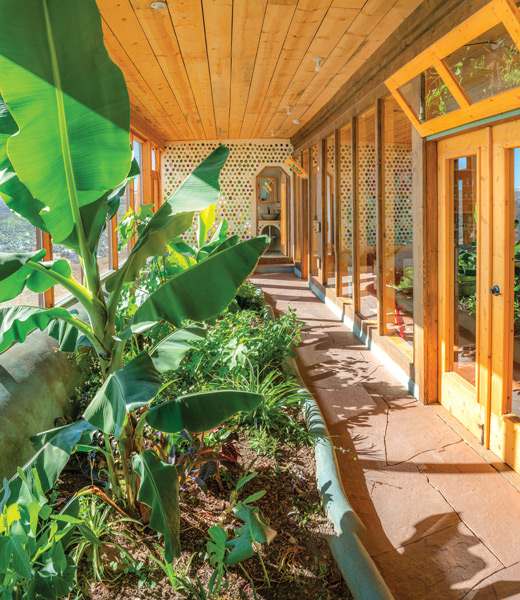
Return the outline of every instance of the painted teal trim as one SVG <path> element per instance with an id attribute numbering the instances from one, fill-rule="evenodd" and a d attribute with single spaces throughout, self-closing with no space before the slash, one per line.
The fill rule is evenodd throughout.
<path id="1" fill-rule="evenodd" d="M 472 128 L 489 124 L 507 118 L 520 115 L 520 109 L 515 109 L 510 111 L 475 121 L 438 133 L 426 137 L 426 141 L 432 141 L 448 135 L 461 132 Z"/>

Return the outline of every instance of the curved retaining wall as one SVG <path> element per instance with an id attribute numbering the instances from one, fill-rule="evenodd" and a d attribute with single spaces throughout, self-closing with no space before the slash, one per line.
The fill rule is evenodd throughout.
<path id="1" fill-rule="evenodd" d="M 35 454 L 29 439 L 31 435 L 53 428 L 55 417 L 74 414 L 74 407 L 70 400 L 75 388 L 81 380 L 80 371 L 68 357 L 57 349 L 57 341 L 46 334 L 38 331 L 31 334 L 23 344 L 16 344 L 0 356 L 0 483 L 4 477 L 10 478 L 15 472 L 18 466 L 22 466 Z"/>

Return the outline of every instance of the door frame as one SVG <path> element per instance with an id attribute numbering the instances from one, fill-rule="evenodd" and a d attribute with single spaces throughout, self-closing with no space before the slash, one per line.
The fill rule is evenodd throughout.
<path id="1" fill-rule="evenodd" d="M 491 326 L 490 303 L 489 293 L 491 265 L 486 265 L 491 255 L 491 190 L 489 133 L 489 127 L 438 142 L 438 181 L 439 203 L 438 239 L 439 257 L 439 285 L 438 289 L 439 325 L 439 400 L 452 414 L 487 447 L 489 443 L 489 413 Z M 473 385 L 452 369 L 452 356 L 454 344 L 454 274 L 453 239 L 454 235 L 453 214 L 453 172 L 451 166 L 453 159 L 476 155 L 477 179 L 477 299 L 476 336 L 476 369 L 475 384 Z"/>

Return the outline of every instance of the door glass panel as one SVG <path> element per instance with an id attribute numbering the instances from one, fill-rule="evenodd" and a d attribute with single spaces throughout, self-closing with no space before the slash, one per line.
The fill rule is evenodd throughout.
<path id="1" fill-rule="evenodd" d="M 360 115 L 358 121 L 357 157 L 358 161 L 357 191 L 358 199 L 358 212 L 357 216 L 359 225 L 358 242 L 359 266 L 360 266 L 359 281 L 360 312 L 363 317 L 370 318 L 376 318 L 378 306 L 376 285 L 377 229 L 376 163 L 375 130 L 375 113 L 373 109 Z"/>
<path id="2" fill-rule="evenodd" d="M 513 310 L 514 317 L 513 362 L 512 408 L 512 412 L 520 416 L 520 148 L 513 149 L 513 162 L 514 166 L 513 173 L 514 213 L 514 287 Z"/>
<path id="3" fill-rule="evenodd" d="M 477 172 L 475 155 L 452 160 L 453 186 L 453 233 L 454 263 L 453 267 L 454 279 L 453 370 L 474 385 L 476 378 L 476 334 L 477 294 Z"/>
<path id="4" fill-rule="evenodd" d="M 311 275 L 318 275 L 319 238 L 319 234 L 318 230 L 319 226 L 318 203 L 318 147 L 313 145 L 310 149 L 310 173 L 311 179 L 310 186 L 311 224 L 311 235 L 310 244 L 311 266 Z"/>
<path id="5" fill-rule="evenodd" d="M 326 203 L 326 234 L 327 270 L 326 285 L 329 287 L 335 287 L 335 255 L 336 251 L 334 241 L 335 222 L 334 205 L 334 196 L 335 174 L 334 170 L 335 142 L 333 135 L 326 139 L 326 162 L 325 160 L 326 171 L 325 175 L 326 179 L 325 183 Z"/>
<path id="6" fill-rule="evenodd" d="M 341 220 L 340 227 L 340 262 L 342 285 L 342 290 L 341 295 L 345 298 L 352 298 L 353 288 L 353 210 L 352 187 L 352 151 L 351 126 L 349 125 L 340 129 L 340 172 L 338 176 L 340 177 L 340 216 Z"/>
<path id="7" fill-rule="evenodd" d="M 384 170 L 385 214 L 383 250 L 384 264 L 384 302 L 385 312 L 383 316 L 386 334 L 398 336 L 413 346 L 413 229 L 412 206 L 412 128 L 411 124 L 393 97 L 384 100 Z"/>
<path id="8" fill-rule="evenodd" d="M 450 55 L 445 60 L 472 102 L 477 102 L 520 86 L 520 54 L 504 25 L 500 23 Z"/>

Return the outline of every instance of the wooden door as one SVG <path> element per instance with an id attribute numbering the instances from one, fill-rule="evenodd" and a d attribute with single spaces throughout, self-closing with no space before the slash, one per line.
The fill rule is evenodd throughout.
<path id="1" fill-rule="evenodd" d="M 287 256 L 289 254 L 288 249 L 288 236 L 287 227 L 288 221 L 287 217 L 288 213 L 288 204 L 289 182 L 289 177 L 284 173 L 282 173 L 281 181 L 280 214 L 280 223 L 281 245 L 281 253 Z"/>
<path id="2" fill-rule="evenodd" d="M 491 273 L 491 231 L 489 130 L 485 129 L 442 141 L 438 145 L 439 206 L 439 343 L 440 402 L 484 443 L 489 426 L 488 408 L 489 401 L 491 329 L 490 301 Z"/>
<path id="3" fill-rule="evenodd" d="M 492 335 L 491 360 L 490 400 L 488 408 L 489 432 L 488 447 L 516 470 L 520 471 L 520 245 L 520 122 L 515 121 L 493 127 L 491 134 L 493 179 L 492 224 L 493 235 L 492 248 L 492 278 L 490 284 Z"/>

